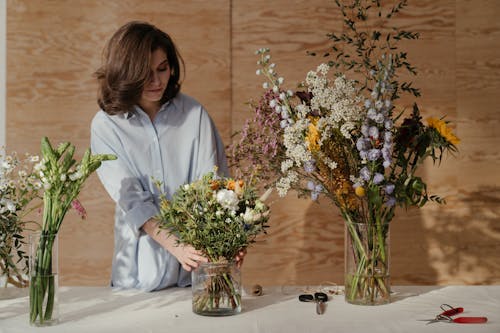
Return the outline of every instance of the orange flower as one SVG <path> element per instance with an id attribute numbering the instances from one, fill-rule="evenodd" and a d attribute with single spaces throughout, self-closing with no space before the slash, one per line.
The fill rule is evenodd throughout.
<path id="1" fill-rule="evenodd" d="M 211 189 L 214 190 L 214 191 L 219 189 L 219 184 L 216 180 L 212 180 L 211 185 Z"/>
<path id="2" fill-rule="evenodd" d="M 236 180 L 229 180 L 227 183 L 226 188 L 229 190 L 235 190 L 237 187 L 242 188 L 244 185 L 244 181 L 242 180 L 234 181 Z"/>

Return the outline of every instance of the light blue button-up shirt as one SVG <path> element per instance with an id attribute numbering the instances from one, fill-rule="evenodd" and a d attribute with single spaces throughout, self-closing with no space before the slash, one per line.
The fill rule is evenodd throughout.
<path id="1" fill-rule="evenodd" d="M 136 106 L 134 111 L 117 115 L 110 115 L 101 110 L 95 116 L 91 125 L 91 149 L 94 154 L 115 154 L 118 158 L 102 165 L 97 171 L 100 180 L 111 197 L 116 203 L 115 213 L 114 244 L 111 283 L 113 287 L 128 288 L 136 288 L 150 291 L 172 286 L 189 286 L 191 274 L 183 269 L 175 257 L 163 248 L 140 228 L 144 223 L 159 212 L 159 192 L 153 180 L 163 181 L 163 191 L 169 199 L 180 186 L 198 179 L 217 165 L 221 174 L 229 174 L 224 153 L 224 146 L 213 122 L 204 108 L 194 99 L 180 93 L 172 100 L 163 105 L 153 121 L 149 117 L 142 109 Z"/>

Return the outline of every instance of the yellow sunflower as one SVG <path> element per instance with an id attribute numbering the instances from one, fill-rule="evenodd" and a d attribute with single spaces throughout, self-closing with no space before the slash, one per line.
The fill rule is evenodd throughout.
<path id="1" fill-rule="evenodd" d="M 452 130 L 448 127 L 444 121 L 436 118 L 431 117 L 427 119 L 428 126 L 437 130 L 440 135 L 444 138 L 450 143 L 454 145 L 456 145 L 460 143 L 460 139 L 458 137 L 453 134 Z"/>

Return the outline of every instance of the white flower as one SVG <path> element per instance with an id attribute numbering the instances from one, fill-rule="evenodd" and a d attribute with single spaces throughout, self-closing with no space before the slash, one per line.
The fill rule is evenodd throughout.
<path id="1" fill-rule="evenodd" d="M 261 74 L 261 70 L 259 69 L 257 70 L 256 71 L 256 75 L 260 75 Z"/>
<path id="2" fill-rule="evenodd" d="M 15 213 L 16 211 L 16 204 L 11 200 L 2 198 L 2 200 L 0 202 L 6 209 L 7 210 L 11 212 L 11 213 Z"/>
<path id="3" fill-rule="evenodd" d="M 268 89 L 269 87 L 269 83 L 268 82 L 264 82 L 262 86 L 263 86 L 264 89 Z"/>
<path id="4" fill-rule="evenodd" d="M 238 198 L 235 192 L 231 190 L 224 189 L 217 191 L 216 199 L 217 201 L 223 208 L 234 211 L 237 209 L 238 205 Z"/>

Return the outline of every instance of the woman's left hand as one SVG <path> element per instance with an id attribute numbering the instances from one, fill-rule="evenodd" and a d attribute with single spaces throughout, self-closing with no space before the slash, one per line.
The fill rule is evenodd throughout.
<path id="1" fill-rule="evenodd" d="M 235 260 L 238 268 L 242 268 L 241 267 L 243 263 L 244 258 L 247 252 L 246 248 L 244 248 L 240 250 L 235 257 Z"/>

